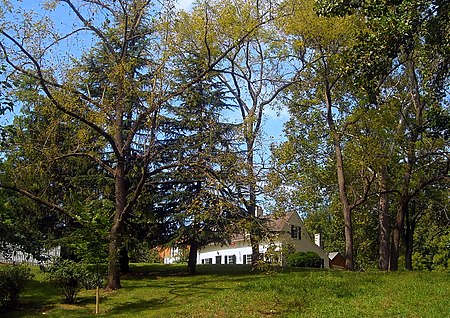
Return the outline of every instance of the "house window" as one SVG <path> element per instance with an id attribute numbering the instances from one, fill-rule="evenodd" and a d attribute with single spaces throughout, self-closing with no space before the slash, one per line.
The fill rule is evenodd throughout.
<path id="1" fill-rule="evenodd" d="M 291 238 L 297 238 L 297 226 L 293 225 L 291 225 Z"/>
<path id="2" fill-rule="evenodd" d="M 202 264 L 212 264 L 212 258 L 204 258 L 206 259 L 202 259 Z"/>
<path id="3" fill-rule="evenodd" d="M 171 255 L 169 256 L 173 257 L 176 257 L 178 253 L 178 249 L 177 247 L 174 247 L 170 248 L 170 253 Z"/>
<path id="4" fill-rule="evenodd" d="M 295 225 L 291 225 L 291 238 L 297 239 L 301 239 L 302 230 L 301 227 Z"/>
<path id="5" fill-rule="evenodd" d="M 228 255 L 228 257 L 227 255 L 225 259 L 228 261 L 225 263 L 232 264 L 236 264 L 236 256 L 234 255 Z"/>
<path id="6" fill-rule="evenodd" d="M 247 255 L 243 255 L 243 264 L 251 264 L 252 260 L 252 255 L 250 254 L 245 254 Z"/>
<path id="7" fill-rule="evenodd" d="M 222 256 L 216 256 L 215 259 L 215 264 L 221 264 L 222 262 Z"/>

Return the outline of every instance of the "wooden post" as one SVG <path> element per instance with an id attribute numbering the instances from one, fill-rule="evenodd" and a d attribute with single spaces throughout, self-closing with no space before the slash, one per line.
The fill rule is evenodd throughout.
<path id="1" fill-rule="evenodd" d="M 100 293 L 99 291 L 100 289 L 98 285 L 97 284 L 96 291 L 96 301 L 95 314 L 99 314 L 99 295 L 100 297 L 99 293 Z"/>

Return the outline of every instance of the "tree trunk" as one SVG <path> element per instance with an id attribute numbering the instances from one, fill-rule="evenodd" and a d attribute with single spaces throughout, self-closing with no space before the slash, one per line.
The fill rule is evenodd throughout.
<path id="1" fill-rule="evenodd" d="M 115 172 L 115 204 L 116 202 L 113 224 L 110 231 L 108 270 L 108 275 L 106 289 L 109 290 L 116 290 L 121 288 L 120 277 L 120 250 L 122 246 L 122 238 L 121 238 L 124 219 L 124 214 L 126 203 L 127 189 L 125 177 L 125 166 L 123 161 L 119 160 Z"/>
<path id="2" fill-rule="evenodd" d="M 189 250 L 189 254 L 188 265 L 189 274 L 193 275 L 196 274 L 197 255 L 198 251 L 198 245 L 195 243 L 191 243 Z"/>
<path id="3" fill-rule="evenodd" d="M 120 264 L 120 272 L 123 273 L 128 273 L 130 272 L 129 259 L 128 251 L 126 247 L 122 246 L 120 249 L 120 260 L 119 258 Z"/>
<path id="4" fill-rule="evenodd" d="M 414 229 L 412 226 L 411 228 L 407 227 L 406 229 L 405 238 L 405 269 L 408 270 L 413 270 L 412 260 L 413 248 L 413 239 Z"/>
<path id="5" fill-rule="evenodd" d="M 109 248 L 108 271 L 107 283 L 106 288 L 108 290 L 116 290 L 121 288 L 120 279 L 120 264 L 119 260 L 120 256 L 119 252 L 121 244 L 120 232 L 118 228 L 117 224 L 114 224 L 111 229 L 110 233 Z"/>
<path id="6" fill-rule="evenodd" d="M 414 217 L 415 213 L 415 205 L 413 201 L 412 204 L 411 209 L 408 209 L 408 213 L 405 218 L 406 220 L 406 227 L 404 239 L 405 247 L 405 268 L 408 270 L 413 270 L 412 260 L 413 248 L 413 240 L 415 228 L 415 221 Z"/>
<path id="7" fill-rule="evenodd" d="M 259 241 L 255 239 L 255 235 L 251 235 L 250 237 L 250 241 L 252 249 L 251 266 L 252 270 L 255 269 L 257 269 L 259 261 L 260 261 L 261 255 L 259 251 Z"/>
<path id="8" fill-rule="evenodd" d="M 390 270 L 394 271 L 398 270 L 398 262 L 400 254 L 400 244 L 404 231 L 404 218 L 407 213 L 408 207 L 408 202 L 402 202 L 397 212 L 396 220 L 393 231 L 391 248 L 390 265 Z"/>
<path id="9" fill-rule="evenodd" d="M 335 131 L 335 129 L 332 111 L 332 102 L 330 85 L 327 79 L 325 77 L 325 97 L 327 112 L 327 122 L 334 144 L 337 175 L 340 201 L 341 202 L 344 220 L 345 244 L 345 260 L 346 268 L 350 270 L 354 269 L 353 240 L 353 234 L 352 223 L 351 210 L 346 191 L 346 183 L 344 169 L 344 163 L 340 141 L 340 137 L 339 133 Z"/>
<path id="10" fill-rule="evenodd" d="M 247 155 L 248 172 L 249 192 L 249 200 L 247 204 L 247 211 L 248 215 L 252 218 L 257 218 L 256 213 L 257 209 L 256 202 L 256 180 L 253 169 L 254 169 L 254 158 L 253 149 L 254 139 L 250 138 L 247 142 L 247 149 L 250 149 Z M 258 234 L 250 231 L 250 241 L 252 250 L 251 265 L 252 270 L 257 268 L 260 259 Z"/>
<path id="11" fill-rule="evenodd" d="M 406 170 L 404 174 L 400 202 L 400 206 L 397 212 L 396 222 L 393 233 L 393 238 L 391 250 L 390 270 L 398 270 L 398 264 L 400 241 L 404 233 L 404 224 L 405 216 L 408 215 L 409 201 L 411 200 L 410 191 L 411 176 L 413 172 L 413 169 L 416 164 L 415 144 L 419 139 L 419 131 L 423 124 L 423 104 L 420 99 L 420 93 L 418 81 L 416 76 L 414 63 L 411 58 L 407 58 L 405 64 L 405 71 L 408 78 L 411 98 L 415 116 L 414 121 L 408 126 L 412 127 L 411 133 L 408 142 L 406 166 Z"/>
<path id="12" fill-rule="evenodd" d="M 259 234 L 250 232 L 250 242 L 252 250 L 251 265 L 252 270 L 257 268 L 260 260 L 259 243 L 259 239 L 258 241 Z M 254 207 L 249 209 L 249 214 L 253 212 L 254 217 L 256 217 L 255 215 L 256 207 Z"/>
<path id="13" fill-rule="evenodd" d="M 350 270 L 354 270 L 353 238 L 353 233 L 351 211 L 349 204 L 348 199 L 346 192 L 345 177 L 344 172 L 342 155 L 340 146 L 338 142 L 335 142 L 335 147 L 337 163 L 337 170 L 339 191 L 340 201 L 341 201 L 344 218 L 345 234 L 345 260 L 346 268 Z"/>
<path id="14" fill-rule="evenodd" d="M 387 166 L 383 165 L 381 169 L 379 185 L 380 185 L 380 190 L 381 192 L 379 200 L 379 255 L 378 266 L 380 270 L 385 271 L 389 270 L 389 259 L 390 253 L 389 248 L 390 240 L 389 236 L 390 230 L 390 221 L 389 204 L 387 190 Z"/>
<path id="15" fill-rule="evenodd" d="M 412 161 L 408 160 L 407 170 L 404 175 L 402 190 L 400 201 L 400 205 L 397 211 L 396 219 L 393 231 L 392 240 L 391 250 L 390 265 L 390 270 L 394 271 L 398 269 L 398 261 L 400 254 L 400 243 L 404 233 L 404 223 L 405 217 L 408 213 L 409 203 L 410 199 L 409 192 L 410 184 L 412 169 Z M 408 157 L 411 158 L 411 156 Z"/>

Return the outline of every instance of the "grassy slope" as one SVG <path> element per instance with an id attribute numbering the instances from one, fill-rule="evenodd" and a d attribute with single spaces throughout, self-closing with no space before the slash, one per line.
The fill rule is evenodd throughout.
<path id="1" fill-rule="evenodd" d="M 403 272 L 391 273 L 369 272 L 362 273 L 335 271 L 308 270 L 290 271 L 274 274 L 256 274 L 240 267 L 200 266 L 200 275 L 190 276 L 183 274 L 184 267 L 179 266 L 145 265 L 139 264 L 132 267 L 134 273 L 122 278 L 123 290 L 109 293 L 101 292 L 100 316 L 115 317 L 309 317 L 450 317 L 450 274 L 433 272 Z M 66 318 L 92 316 L 95 306 L 94 291 L 83 291 L 79 294 L 77 305 L 62 305 L 57 291 L 46 283 L 41 274 L 36 272 L 36 278 L 21 299 L 22 308 L 4 315 L 8 317 L 60 317 Z"/>

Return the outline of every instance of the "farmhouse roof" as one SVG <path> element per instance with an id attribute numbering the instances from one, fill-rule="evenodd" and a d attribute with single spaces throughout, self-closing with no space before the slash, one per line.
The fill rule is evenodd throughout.
<path id="1" fill-rule="evenodd" d="M 268 225 L 269 229 L 275 232 L 279 232 L 283 230 L 284 225 L 286 224 L 293 214 L 295 212 L 289 212 L 284 215 L 279 217 L 272 215 L 271 215 L 267 217 L 268 221 Z"/>
<path id="2" fill-rule="evenodd" d="M 267 223 L 268 229 L 273 232 L 280 232 L 284 229 L 283 228 L 288 221 L 290 219 L 294 212 L 289 212 L 281 216 L 269 215 L 261 217 L 261 221 L 262 220 Z M 248 236 L 244 234 L 238 233 L 237 233 L 232 236 L 232 242 L 242 241 L 248 239 Z"/>

